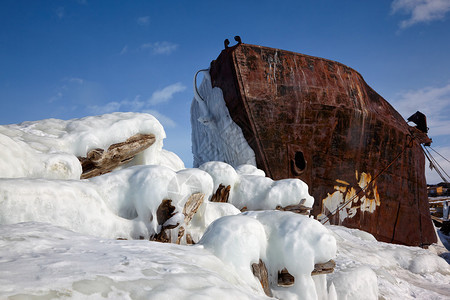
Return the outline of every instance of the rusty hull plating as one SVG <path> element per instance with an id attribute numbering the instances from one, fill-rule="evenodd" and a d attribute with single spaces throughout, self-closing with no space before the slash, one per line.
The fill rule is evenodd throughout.
<path id="1" fill-rule="evenodd" d="M 213 86 L 221 88 L 232 119 L 240 126 L 247 141 L 255 153 L 258 167 L 264 170 L 272 179 L 299 178 L 307 183 L 316 201 L 312 213 L 320 218 L 326 215 L 348 200 L 353 199 L 344 208 L 330 218 L 331 223 L 364 230 L 370 232 L 380 241 L 419 246 L 432 244 L 436 239 L 429 212 L 424 169 L 425 163 L 419 140 L 411 142 L 410 127 L 396 110 L 370 87 L 358 72 L 338 62 L 277 49 L 240 43 L 236 46 L 224 49 L 217 59 L 211 62 L 210 71 Z M 370 181 L 402 152 L 398 159 L 373 182 Z M 369 188 L 359 193 L 370 182 Z M 406 149 L 408 143 L 413 145 Z"/>

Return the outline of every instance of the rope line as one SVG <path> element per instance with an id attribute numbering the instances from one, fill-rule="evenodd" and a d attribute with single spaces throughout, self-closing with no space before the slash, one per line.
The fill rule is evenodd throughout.
<path id="1" fill-rule="evenodd" d="M 449 179 L 450 177 L 431 154 L 424 146 L 422 149 L 422 150 L 429 161 L 432 167 L 438 174 L 444 182 L 448 183 L 448 181 L 442 173 L 443 172 Z"/>
<path id="2" fill-rule="evenodd" d="M 445 160 L 450 163 L 450 160 L 449 160 L 443 156 L 430 146 L 427 147 L 429 148 Z"/>

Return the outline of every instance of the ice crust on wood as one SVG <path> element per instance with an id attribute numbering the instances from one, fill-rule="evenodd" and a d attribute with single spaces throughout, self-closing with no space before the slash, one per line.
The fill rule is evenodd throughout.
<path id="1" fill-rule="evenodd" d="M 175 154 L 163 149 L 163 140 L 166 136 L 164 129 L 157 119 L 151 115 L 142 113 L 113 113 L 99 116 L 91 116 L 79 119 L 66 120 L 48 119 L 37 121 L 29 121 L 18 124 L 0 125 L 0 178 L 17 178 L 21 177 L 34 178 L 65 179 L 79 179 L 82 172 L 81 166 L 77 157 L 85 157 L 89 151 L 97 148 L 106 149 L 113 144 L 124 142 L 129 138 L 138 133 L 155 135 L 155 141 L 153 145 L 136 156 L 127 166 L 138 165 L 165 165 L 175 170 L 184 169 L 184 163 Z"/>

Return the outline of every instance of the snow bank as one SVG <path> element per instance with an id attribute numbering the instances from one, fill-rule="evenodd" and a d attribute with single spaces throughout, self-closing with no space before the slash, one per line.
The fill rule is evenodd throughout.
<path id="1" fill-rule="evenodd" d="M 317 299 L 318 293 L 311 275 L 316 263 L 324 263 L 335 257 L 336 251 L 336 241 L 326 228 L 317 221 L 306 216 L 289 212 L 275 211 L 264 211 L 260 212 L 248 212 L 241 215 L 224 217 L 216 221 L 210 225 L 199 243 L 215 254 L 239 273 L 250 286 L 262 288 L 253 275 L 251 268 L 252 263 L 258 263 L 260 259 L 264 262 L 268 270 L 270 287 L 277 298 L 284 299 Z M 294 285 L 290 287 L 278 287 L 278 272 L 286 268 L 295 279 Z M 325 291 L 318 291 L 327 298 L 329 296 L 325 288 Z"/>
<path id="2" fill-rule="evenodd" d="M 0 226 L 0 299 L 181 299 L 250 299 L 270 299 L 263 294 L 249 287 L 238 274 L 213 254 L 200 247 L 190 247 L 146 241 L 120 241 L 100 238 L 78 234 L 52 225 L 39 223 L 22 223 Z"/>
<path id="3" fill-rule="evenodd" d="M 194 167 L 197 167 L 206 162 L 211 161 L 223 161 L 235 167 L 244 164 L 248 164 L 256 166 L 255 154 L 247 142 L 240 127 L 232 120 L 230 116 L 224 100 L 222 91 L 219 87 L 212 88 L 209 71 L 203 71 L 204 78 L 197 93 L 196 82 L 194 78 L 194 98 L 191 105 L 192 146 L 194 157 Z"/>
<path id="4" fill-rule="evenodd" d="M 450 268 L 446 261 L 429 250 L 422 249 L 418 247 L 410 247 L 379 242 L 370 234 L 359 230 L 336 226 L 327 226 L 337 241 L 337 252 L 335 272 L 328 275 L 328 285 L 333 283 L 337 293 L 338 299 L 392 299 L 447 299 L 450 294 Z"/>
<path id="5" fill-rule="evenodd" d="M 278 206 L 285 207 L 291 205 L 296 205 L 300 203 L 307 207 L 312 207 L 314 203 L 314 198 L 308 194 L 308 185 L 299 179 L 286 179 L 275 181 L 265 176 L 265 172 L 250 165 L 241 165 L 235 170 L 232 166 L 222 162 L 212 161 L 200 165 L 199 169 L 203 170 L 212 176 L 214 183 L 214 190 L 217 190 L 220 184 L 226 186 L 230 185 L 230 191 L 229 202 L 239 209 L 255 210 L 274 209 Z"/>
<path id="6" fill-rule="evenodd" d="M 166 136 L 163 128 L 157 119 L 148 114 L 138 113 L 113 113 L 104 115 L 86 117 L 81 119 L 66 120 L 49 119 L 18 124 L 0 126 L 0 177 L 5 178 L 25 177 L 59 179 L 79 179 L 82 171 L 77 156 L 86 156 L 88 151 L 97 148 L 107 149 L 111 144 L 122 142 L 138 133 L 151 133 L 155 135 L 156 139 L 155 143 L 150 147 L 136 156 L 129 165 L 143 164 L 147 165 L 152 164 L 165 165 L 177 170 L 184 168 L 182 161 L 175 154 L 162 150 L 163 140 Z"/>
<path id="7" fill-rule="evenodd" d="M 236 216 L 229 216 L 218 219 L 209 226 L 199 243 L 218 257 L 226 264 L 240 275 L 247 284 L 257 290 L 263 292 L 261 285 L 252 273 L 251 266 L 254 263 L 258 263 L 260 258 L 266 259 L 266 249 L 268 245 L 265 230 L 262 224 L 256 220 L 242 215 Z"/>
<path id="8" fill-rule="evenodd" d="M 146 114 L 116 113 L 102 116 L 65 121 L 53 119 L 0 127 L 0 271 L 0 298 L 28 298 L 32 297 L 90 299 L 104 298 L 115 299 L 212 299 L 266 299 L 260 283 L 253 275 L 251 265 L 262 259 L 267 266 L 271 291 L 279 299 L 333 299 L 422 298 L 445 299 L 450 295 L 450 270 L 445 261 L 430 251 L 378 242 L 370 234 L 337 226 L 325 227 L 311 218 L 288 212 L 272 211 L 278 206 L 302 204 L 311 208 L 314 200 L 308 193 L 308 185 L 297 179 L 273 181 L 249 161 L 242 142 L 232 146 L 223 157 L 232 157 L 232 165 L 215 161 L 201 164 L 199 168 L 186 169 L 176 155 L 162 149 L 163 129 L 157 120 Z M 77 157 L 94 148 L 106 148 L 111 144 L 123 141 L 137 133 L 154 133 L 157 142 L 120 170 L 85 180 L 79 180 L 81 169 Z M 175 214 L 167 223 L 182 225 L 198 245 L 182 246 L 134 240 L 119 241 L 115 238 L 147 239 L 162 229 L 156 218 L 158 206 L 165 199 L 171 199 Z M 229 140 L 237 134 L 223 107 L 212 101 L 207 109 L 196 99 L 204 117 L 202 127 L 225 134 Z M 204 193 L 205 200 L 189 224 L 184 224 L 183 207 L 193 193 Z M 315 264 L 323 263 L 334 257 L 337 264 L 334 274 L 310 276 Z M 229 203 L 216 203 L 208 201 L 220 184 L 230 187 Z M 294 285 L 287 287 L 278 286 L 278 272 L 285 268 L 295 277 Z M 211 148 L 215 137 L 208 137 L 206 149 L 213 154 L 221 148 Z M 236 150 L 245 153 L 244 166 L 236 159 Z M 257 211 L 240 212 L 244 208 Z"/>
<path id="9" fill-rule="evenodd" d="M 240 213 L 239 209 L 231 204 L 238 204 L 253 209 L 273 209 L 278 205 L 296 204 L 305 197 L 314 201 L 307 193 L 307 186 L 299 180 L 275 181 L 265 177 L 253 175 L 239 175 L 230 165 L 220 162 L 211 162 L 198 169 L 183 169 L 176 172 L 168 167 L 156 165 L 130 167 L 85 180 L 63 180 L 30 178 L 8 179 L 0 179 L 0 224 L 10 224 L 29 221 L 46 222 L 67 228 L 81 233 L 110 238 L 147 238 L 161 231 L 161 227 L 157 221 L 156 214 L 158 207 L 164 199 L 171 199 L 177 215 L 173 217 L 173 222 L 184 226 L 194 239 L 198 241 L 208 226 L 215 220 L 221 217 Z M 204 193 L 205 201 L 189 225 L 184 225 L 181 214 L 188 198 L 195 193 Z M 220 182 L 234 187 L 231 197 L 235 203 L 213 203 L 208 201 Z M 263 193 L 257 190 L 257 184 L 261 179 L 269 182 Z M 253 191 L 257 195 L 252 198 Z M 256 169 L 249 168 L 256 173 Z"/>
<path id="10" fill-rule="evenodd" d="M 189 196 L 195 193 L 204 193 L 207 200 L 212 192 L 212 179 L 207 173 L 197 169 L 186 169 L 176 172 L 168 167 L 154 165 L 150 166 L 136 166 L 103 175 L 86 180 L 15 179 L 0 179 L 0 224 L 11 224 L 30 221 L 46 222 L 60 226 L 82 233 L 111 238 L 147 238 L 160 231 L 157 221 L 156 212 L 161 202 L 165 199 L 170 199 L 176 208 L 175 212 L 181 212 Z"/>

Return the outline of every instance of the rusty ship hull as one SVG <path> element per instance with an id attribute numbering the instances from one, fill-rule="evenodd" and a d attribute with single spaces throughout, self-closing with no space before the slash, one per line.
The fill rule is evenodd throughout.
<path id="1" fill-rule="evenodd" d="M 436 236 L 431 222 L 426 191 L 425 162 L 420 143 L 411 132 L 411 127 L 389 103 L 369 87 L 358 72 L 340 63 L 325 59 L 272 48 L 239 43 L 235 46 L 223 50 L 217 59 L 211 62 L 210 73 L 213 86 L 221 88 L 228 109 L 233 120 L 242 130 L 245 138 L 255 153 L 257 167 L 265 171 L 272 179 L 299 178 L 308 184 L 315 203 L 312 212 L 318 218 L 329 218 L 330 223 L 364 230 L 371 233 L 380 241 L 417 246 L 425 246 L 436 242 Z"/>

